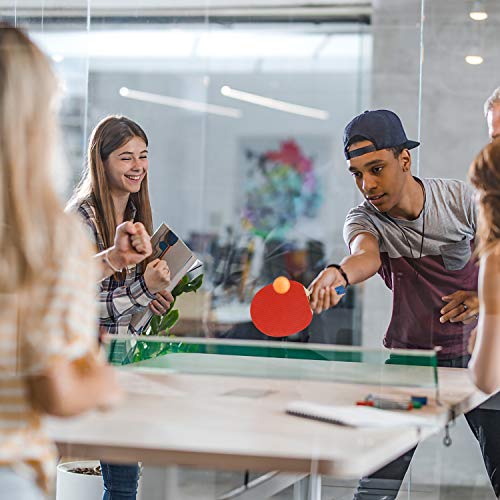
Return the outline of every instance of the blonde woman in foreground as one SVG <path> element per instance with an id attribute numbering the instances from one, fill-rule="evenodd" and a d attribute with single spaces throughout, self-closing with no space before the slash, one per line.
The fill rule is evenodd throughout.
<path id="1" fill-rule="evenodd" d="M 479 213 L 478 235 L 479 239 L 478 253 L 480 257 L 479 293 L 480 309 L 476 343 L 469 366 L 474 381 L 479 388 L 485 392 L 492 393 L 500 389 L 500 139 L 496 139 L 480 152 L 472 164 L 469 174 L 469 179 L 478 191 Z"/>
<path id="2" fill-rule="evenodd" d="M 47 59 L 22 31 L 0 23 L 0 177 L 0 304 L 0 443 L 0 495 L 11 500 L 36 500 L 44 498 L 56 465 L 56 449 L 41 429 L 41 415 L 71 416 L 95 407 L 112 404 L 121 398 L 122 392 L 116 381 L 115 372 L 100 359 L 97 352 L 97 331 L 96 282 L 111 272 L 107 261 L 118 263 L 142 260 L 149 250 L 140 225 L 124 224 L 116 233 L 115 246 L 92 259 L 92 247 L 78 220 L 65 214 L 50 182 L 54 161 L 54 145 L 58 139 L 56 123 L 56 100 L 57 82 Z"/>

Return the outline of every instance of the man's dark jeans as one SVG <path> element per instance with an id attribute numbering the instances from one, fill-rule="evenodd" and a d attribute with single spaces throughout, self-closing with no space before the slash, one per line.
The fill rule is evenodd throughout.
<path id="1" fill-rule="evenodd" d="M 479 443 L 488 475 L 496 495 L 500 498 L 500 411 L 477 408 L 465 414 L 466 420 Z M 416 448 L 415 447 L 381 469 L 366 477 L 362 478 L 359 482 L 357 491 L 354 497 L 355 500 L 395 500 Z M 463 368 L 467 367 L 470 356 L 465 356 L 453 359 L 437 361 L 440 367 Z"/>
<path id="2" fill-rule="evenodd" d="M 104 484 L 104 491 L 103 500 L 136 500 L 136 496 L 137 492 L 139 475 L 139 464 L 124 465 L 105 463 L 101 461 L 101 467 Z"/>

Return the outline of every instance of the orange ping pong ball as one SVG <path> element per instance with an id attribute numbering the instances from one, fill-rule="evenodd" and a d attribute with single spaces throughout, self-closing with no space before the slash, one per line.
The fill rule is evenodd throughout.
<path id="1" fill-rule="evenodd" d="M 276 293 L 280 294 L 284 294 L 288 292 L 290 288 L 290 282 L 287 278 L 283 276 L 278 276 L 273 282 L 273 288 Z"/>

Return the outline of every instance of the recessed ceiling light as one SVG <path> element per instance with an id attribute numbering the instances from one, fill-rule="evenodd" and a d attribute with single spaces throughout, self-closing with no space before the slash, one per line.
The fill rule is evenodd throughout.
<path id="1" fill-rule="evenodd" d="M 476 21 L 482 21 L 487 19 L 488 17 L 488 16 L 487 12 L 482 12 L 478 11 L 474 12 L 472 10 L 469 14 L 471 18 L 472 19 Z"/>
<path id="2" fill-rule="evenodd" d="M 487 19 L 488 15 L 484 7 L 483 2 L 482 2 L 478 0 L 474 2 L 472 7 L 469 13 L 469 15 L 473 20 L 478 21 L 482 21 Z"/>
<path id="3" fill-rule="evenodd" d="M 473 65 L 477 65 L 482 64 L 484 60 L 482 56 L 476 55 L 468 55 L 465 57 L 465 61 L 469 64 Z"/>
<path id="4" fill-rule="evenodd" d="M 51 57 L 54 62 L 59 63 L 63 61 L 64 60 L 64 56 L 60 54 L 53 54 Z"/>

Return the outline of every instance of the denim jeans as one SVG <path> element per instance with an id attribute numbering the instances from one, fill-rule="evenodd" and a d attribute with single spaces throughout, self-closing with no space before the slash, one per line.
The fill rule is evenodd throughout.
<path id="1" fill-rule="evenodd" d="M 476 408 L 464 415 L 472 431 L 479 443 L 488 475 L 496 495 L 500 498 L 500 438 L 499 425 L 500 411 Z M 399 490 L 416 448 L 415 447 L 376 472 L 360 480 L 353 500 L 393 500 L 397 497 Z M 466 368 L 471 356 L 464 356 L 455 359 L 438 361 L 438 365 L 442 367 L 459 368 Z"/>
<path id="2" fill-rule="evenodd" d="M 45 498 L 44 494 L 36 485 L 33 481 L 18 474 L 15 471 L 8 467 L 0 467 L 0 497 L 11 500 L 44 500 Z"/>
<path id="3" fill-rule="evenodd" d="M 105 463 L 101 461 L 101 466 L 104 485 L 104 491 L 103 500 L 136 500 L 136 496 L 137 492 L 139 475 L 139 464 L 134 464 L 126 465 Z"/>

